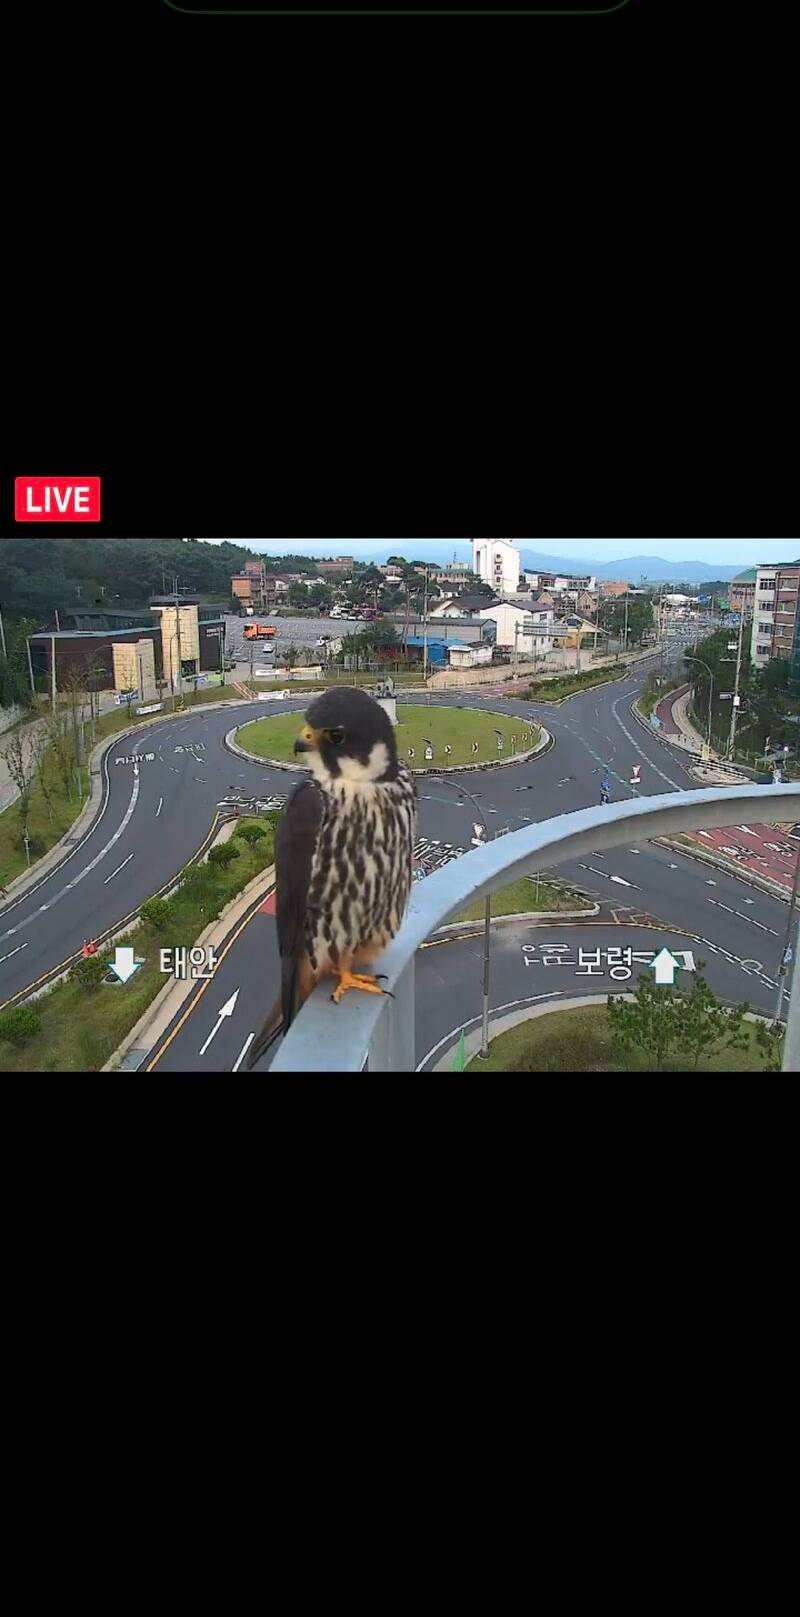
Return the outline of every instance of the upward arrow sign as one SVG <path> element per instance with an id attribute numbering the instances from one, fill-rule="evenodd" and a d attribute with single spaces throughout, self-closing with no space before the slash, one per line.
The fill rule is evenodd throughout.
<path id="1" fill-rule="evenodd" d="M 656 984 L 673 986 L 676 972 L 681 969 L 680 963 L 675 957 L 670 950 L 664 947 L 656 956 L 652 964 Z"/>

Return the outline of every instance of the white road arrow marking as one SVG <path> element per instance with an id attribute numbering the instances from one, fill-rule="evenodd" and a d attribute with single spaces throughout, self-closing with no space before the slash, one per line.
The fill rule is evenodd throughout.
<path id="1" fill-rule="evenodd" d="M 663 947 L 656 956 L 652 964 L 656 984 L 673 986 L 676 972 L 680 969 L 679 962 L 669 949 Z"/>
<path id="2" fill-rule="evenodd" d="M 634 890 L 641 890 L 641 888 L 634 884 L 616 875 L 612 875 L 609 879 L 615 883 Z"/>
<path id="3" fill-rule="evenodd" d="M 115 951 L 115 955 L 112 968 L 116 975 L 123 984 L 131 977 L 143 962 L 135 958 L 133 947 L 117 947 Z"/>
<path id="4" fill-rule="evenodd" d="M 234 1010 L 238 996 L 239 990 L 238 987 L 225 1003 L 219 1012 L 217 1022 L 199 1052 L 200 1056 L 204 1055 L 220 1028 L 222 1024 L 223 1019 L 228 1018 L 233 1015 Z"/>

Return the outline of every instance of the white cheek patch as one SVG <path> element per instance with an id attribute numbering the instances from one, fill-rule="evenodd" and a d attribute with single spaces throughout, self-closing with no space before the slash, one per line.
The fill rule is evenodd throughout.
<path id="1" fill-rule="evenodd" d="M 343 756 L 338 759 L 342 779 L 349 782 L 365 784 L 377 782 L 388 770 L 390 761 L 386 744 L 378 741 L 373 747 L 366 765 L 359 760 Z"/>

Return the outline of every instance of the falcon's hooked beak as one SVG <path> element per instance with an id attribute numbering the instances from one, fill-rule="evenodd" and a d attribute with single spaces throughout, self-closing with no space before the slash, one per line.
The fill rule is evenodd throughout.
<path id="1" fill-rule="evenodd" d="M 306 725 L 295 742 L 294 747 L 295 755 L 319 750 L 319 745 L 323 732 Z"/>

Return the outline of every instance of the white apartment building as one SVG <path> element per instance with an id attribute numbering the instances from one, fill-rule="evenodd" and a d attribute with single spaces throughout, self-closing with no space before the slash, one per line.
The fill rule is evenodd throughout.
<path id="1" fill-rule="evenodd" d="M 757 569 L 751 638 L 751 658 L 754 666 L 758 668 L 765 667 L 771 656 L 775 615 L 775 591 L 777 571 L 776 566 L 761 566 Z"/>
<path id="2" fill-rule="evenodd" d="M 510 595 L 517 591 L 520 580 L 521 567 L 519 554 L 515 548 L 513 540 L 503 539 L 473 538 L 473 572 L 499 595 Z"/>
<path id="3" fill-rule="evenodd" d="M 481 619 L 493 621 L 497 625 L 496 642 L 498 647 L 508 649 L 518 648 L 520 656 L 531 655 L 535 638 L 537 642 L 537 655 L 549 650 L 552 643 L 555 615 L 552 610 L 531 611 L 510 603 L 504 603 L 481 611 L 479 615 Z"/>

